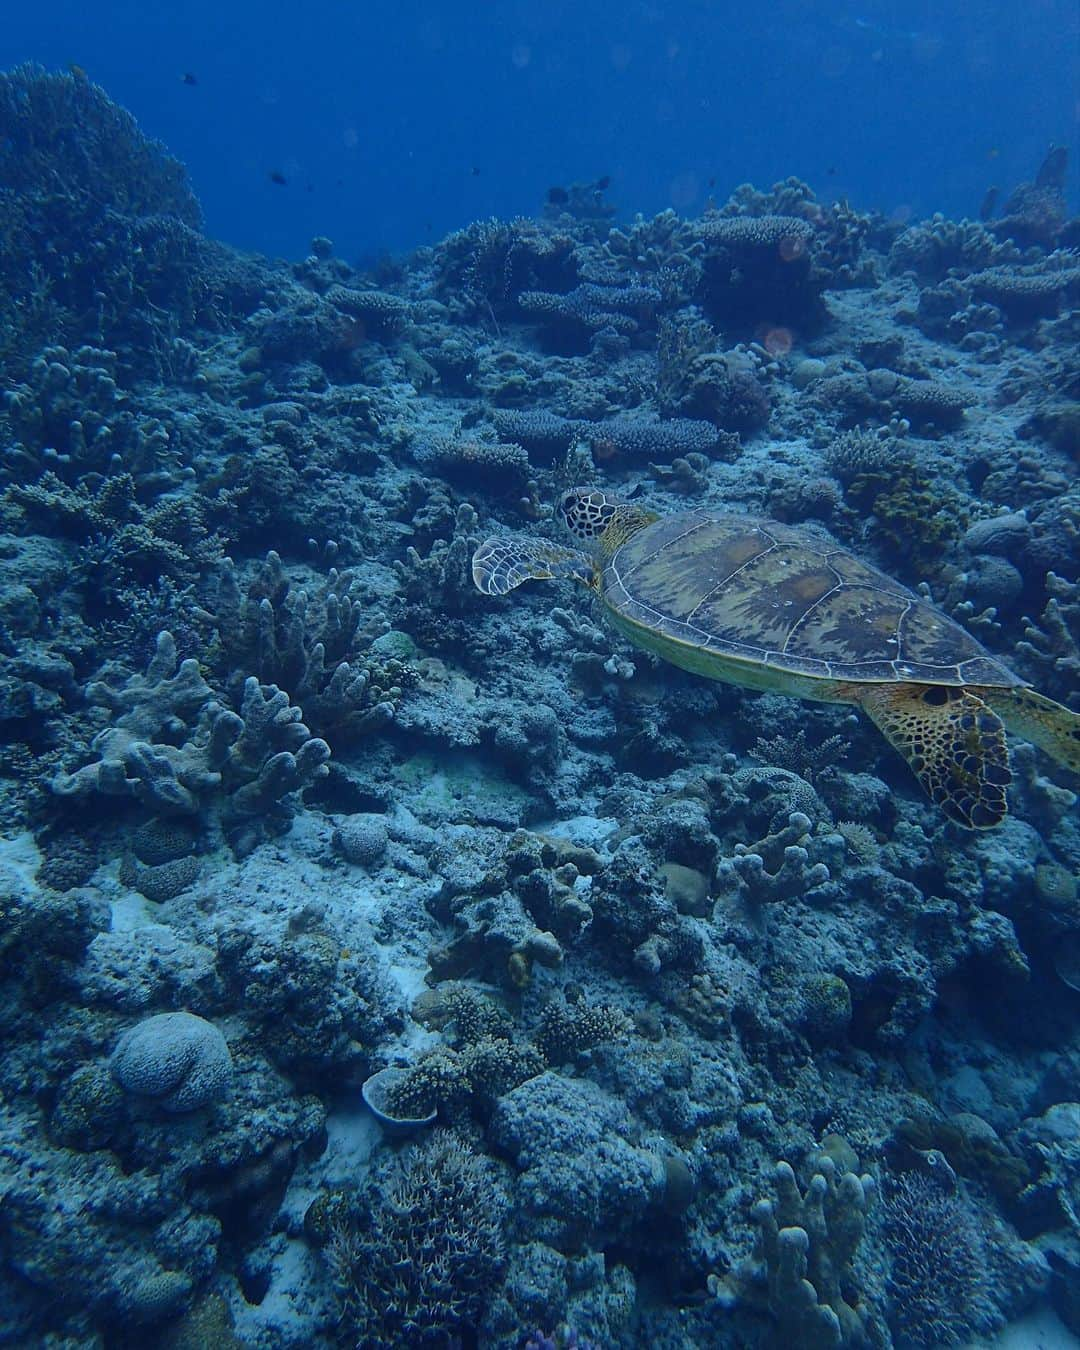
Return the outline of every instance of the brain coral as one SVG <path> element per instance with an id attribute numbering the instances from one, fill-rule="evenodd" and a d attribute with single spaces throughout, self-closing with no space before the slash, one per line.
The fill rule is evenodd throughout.
<path id="1" fill-rule="evenodd" d="M 153 1098 L 167 1111 L 180 1113 L 195 1110 L 212 1102 L 223 1094 L 231 1078 L 232 1060 L 225 1038 L 215 1025 L 186 1011 L 153 1015 L 122 1034 L 112 1056 L 112 1072 L 121 1086 L 131 1093 Z"/>

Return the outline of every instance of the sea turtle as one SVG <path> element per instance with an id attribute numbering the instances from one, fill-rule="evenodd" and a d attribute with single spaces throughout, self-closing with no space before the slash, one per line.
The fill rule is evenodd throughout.
<path id="1" fill-rule="evenodd" d="M 1004 724 L 1073 771 L 1080 772 L 1080 716 L 1033 690 L 934 606 L 859 559 L 804 529 L 761 519 L 696 510 L 664 517 L 595 489 L 575 488 L 563 495 L 558 511 L 572 536 L 592 546 L 591 554 L 542 539 L 506 536 L 486 540 L 471 561 L 474 583 L 484 594 L 502 595 L 529 579 L 575 578 L 599 593 L 616 628 L 636 644 L 695 674 L 747 687 L 860 707 L 906 759 L 926 792 L 951 820 L 974 829 L 992 827 L 1004 819 L 1010 774 Z"/>

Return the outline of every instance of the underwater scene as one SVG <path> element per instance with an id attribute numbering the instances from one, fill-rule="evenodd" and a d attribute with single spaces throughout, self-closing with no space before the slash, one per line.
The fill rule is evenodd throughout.
<path id="1" fill-rule="evenodd" d="M 146 7 L 58 3 L 4 20 L 0 76 L 0 1346 L 76 1350 L 790 1350 L 1080 1347 L 1080 17 L 1073 0 L 847 5 L 582 0 Z"/>

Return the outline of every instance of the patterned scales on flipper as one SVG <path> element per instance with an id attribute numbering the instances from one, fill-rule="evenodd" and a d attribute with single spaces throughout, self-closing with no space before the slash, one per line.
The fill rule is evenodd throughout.
<path id="1" fill-rule="evenodd" d="M 487 595 L 504 595 L 526 581 L 571 578 L 588 584 L 594 571 L 590 559 L 580 551 L 541 539 L 508 536 L 488 539 L 475 552 L 472 562 L 472 577 L 477 588 Z"/>
<path id="2" fill-rule="evenodd" d="M 929 797 L 952 821 L 970 828 L 990 828 L 1000 823 L 1007 813 L 1006 790 L 1011 780 L 1004 725 L 998 715 L 972 691 L 956 687 L 931 685 L 867 685 L 861 696 L 860 704 L 893 746 L 904 756 Z"/>

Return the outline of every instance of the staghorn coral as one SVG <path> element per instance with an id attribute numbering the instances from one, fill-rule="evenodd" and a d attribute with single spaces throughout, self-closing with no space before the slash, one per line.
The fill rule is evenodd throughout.
<path id="1" fill-rule="evenodd" d="M 956 1187 L 956 1177 L 946 1161 L 933 1175 L 926 1171 L 910 1171 L 891 1178 L 883 1190 L 880 1221 L 889 1253 L 890 1322 L 897 1337 L 906 1345 L 939 1347 L 961 1343 L 977 1332 L 989 1330 L 998 1319 L 990 1293 L 992 1275 L 986 1241 L 975 1212 Z"/>
<path id="2" fill-rule="evenodd" d="M 751 756 L 760 763 L 777 767 L 797 775 L 813 786 L 852 750 L 850 741 L 841 734 L 831 735 L 816 743 L 810 743 L 805 728 L 800 728 L 793 733 L 780 733 L 772 737 L 759 737 L 750 752 Z"/>
<path id="3" fill-rule="evenodd" d="M 203 567 L 212 567 L 220 557 L 220 540 L 207 531 L 199 505 L 190 499 L 162 498 L 154 505 L 142 506 L 136 481 L 128 472 L 111 476 L 89 475 L 74 488 L 48 470 L 36 482 L 11 484 L 2 502 L 18 509 L 18 529 L 26 534 L 58 533 L 76 540 L 80 544 L 71 578 L 81 591 L 86 618 L 104 625 L 107 638 L 122 640 L 135 634 L 150 639 L 167 614 L 173 623 L 186 605 L 187 588 Z"/>
<path id="4" fill-rule="evenodd" d="M 472 1151 L 446 1130 L 407 1153 L 403 1163 L 367 1194 L 364 1208 L 355 1202 L 340 1207 L 330 1219 L 330 1238 L 326 1253 L 334 1284 L 342 1329 L 356 1350 L 376 1350 L 383 1345 L 440 1346 L 450 1344 L 474 1328 L 500 1281 L 506 1259 L 503 1232 L 504 1201 L 490 1162 Z"/>

